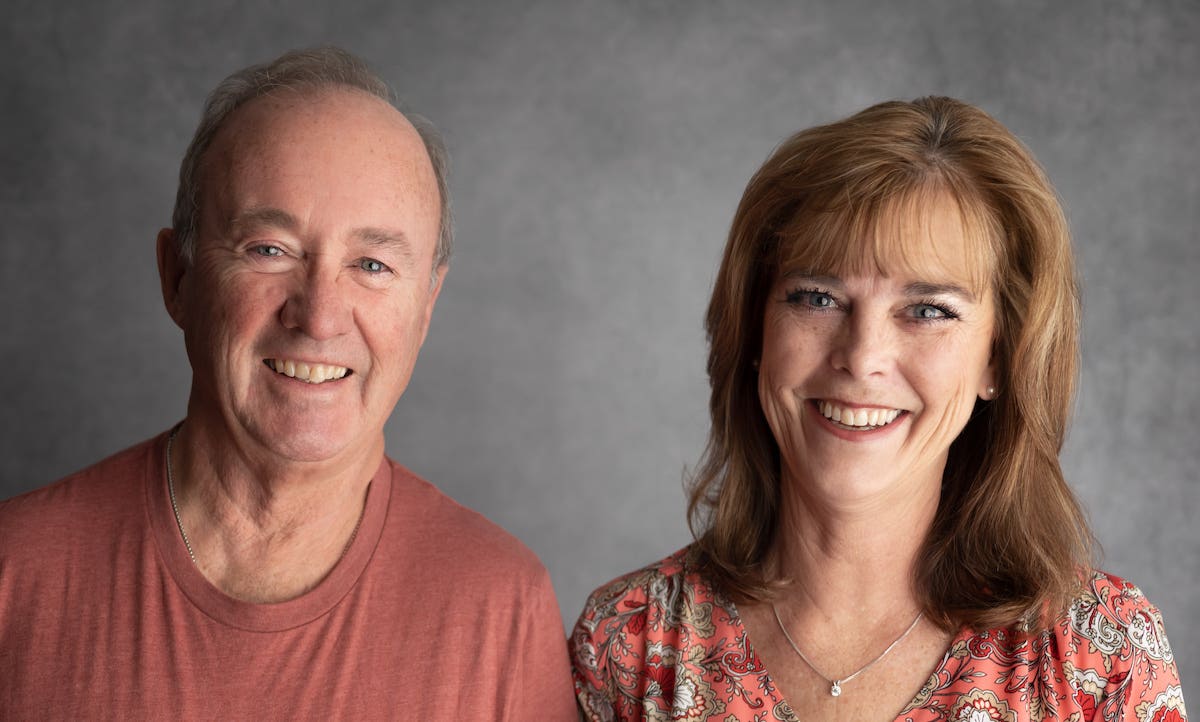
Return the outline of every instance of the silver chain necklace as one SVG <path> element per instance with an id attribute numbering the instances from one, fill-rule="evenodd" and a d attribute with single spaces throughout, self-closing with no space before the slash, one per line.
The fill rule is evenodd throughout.
<path id="1" fill-rule="evenodd" d="M 166 466 L 169 496 L 175 519 L 190 558 L 194 565 L 199 565 L 196 558 L 181 520 L 177 504 L 174 486 L 171 457 L 172 445 L 180 427 L 176 426 L 168 437 L 166 448 Z"/>
<path id="2" fill-rule="evenodd" d="M 192 548 L 181 519 L 176 500 L 171 459 L 171 452 L 174 440 L 180 427 L 176 426 L 169 434 L 166 447 L 166 467 L 169 495 L 172 508 L 177 525 L 189 556 L 194 565 L 198 566 L 198 562 Z M 361 513 L 349 539 L 335 563 L 340 562 L 347 552 L 357 536 L 365 511 L 365 507 Z"/>
<path id="3" fill-rule="evenodd" d="M 831 679 L 819 671 L 816 667 L 804 654 L 786 630 L 776 606 L 772 602 L 771 607 L 780 630 L 784 637 L 795 652 L 809 667 L 815 673 L 831 686 L 830 691 L 831 696 L 836 697 L 840 696 L 842 692 L 842 685 L 849 682 L 878 662 L 888 654 L 913 631 L 923 616 L 923 612 L 920 612 L 910 625 L 907 630 L 896 639 L 880 654 L 855 672 L 841 679 Z"/>

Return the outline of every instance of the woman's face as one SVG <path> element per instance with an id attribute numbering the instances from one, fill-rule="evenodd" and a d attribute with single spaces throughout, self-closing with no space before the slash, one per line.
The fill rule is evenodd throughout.
<path id="1" fill-rule="evenodd" d="M 968 242 L 957 204 L 946 196 L 932 203 L 918 219 L 891 224 L 891 234 L 919 234 L 901 238 L 881 238 L 887 246 L 909 248 L 903 267 L 839 277 L 800 271 L 782 274 L 774 283 L 766 304 L 758 386 L 760 402 L 781 452 L 785 485 L 832 503 L 897 498 L 938 489 L 950 445 L 967 423 L 977 397 L 986 397 L 995 380 L 991 357 L 995 311 L 991 288 L 974 288 Z"/>

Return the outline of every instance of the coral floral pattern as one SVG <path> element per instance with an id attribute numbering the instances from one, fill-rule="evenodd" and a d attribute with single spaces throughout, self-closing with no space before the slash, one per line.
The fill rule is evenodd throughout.
<path id="1" fill-rule="evenodd" d="M 1089 721 L 1187 722 L 1178 674 L 1159 614 L 1136 587 L 1117 577 L 1096 572 L 1072 606 L 1049 630 L 1033 635 L 1002 629 L 974 632 L 964 629 L 954 638 L 941 663 L 896 722 Z M 751 645 L 733 604 L 709 584 L 698 570 L 695 547 L 688 547 L 665 560 L 622 577 L 592 593 L 570 639 L 576 689 L 583 717 L 591 721 L 640 720 L 717 720 L 721 722 L 797 722 Z"/>

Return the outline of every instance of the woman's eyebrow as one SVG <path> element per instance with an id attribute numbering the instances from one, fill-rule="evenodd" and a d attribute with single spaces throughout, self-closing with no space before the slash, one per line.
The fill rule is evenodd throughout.
<path id="1" fill-rule="evenodd" d="M 787 281 L 795 281 L 802 280 L 811 282 L 820 285 L 832 287 L 841 287 L 844 285 L 841 279 L 834 276 L 802 270 L 795 270 L 783 274 L 782 280 Z"/>
<path id="2" fill-rule="evenodd" d="M 957 284 L 951 283 L 914 282 L 906 285 L 904 291 L 906 295 L 914 296 L 950 295 L 959 297 L 968 302 L 975 303 L 977 299 L 975 293 L 967 288 Z"/>

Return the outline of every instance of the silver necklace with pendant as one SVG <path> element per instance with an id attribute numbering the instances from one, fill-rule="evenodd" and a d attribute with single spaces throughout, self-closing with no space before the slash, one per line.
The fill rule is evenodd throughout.
<path id="1" fill-rule="evenodd" d="M 788 643 L 805 664 L 815 673 L 830 685 L 830 696 L 839 697 L 842 693 L 842 686 L 855 678 L 885 657 L 889 653 L 913 631 L 923 616 L 923 612 L 919 613 L 904 633 L 895 640 L 881 653 L 865 665 L 846 677 L 839 679 L 832 679 L 821 673 L 816 667 L 804 654 L 786 630 L 776 606 L 772 602 L 771 607 L 780 630 Z"/>

